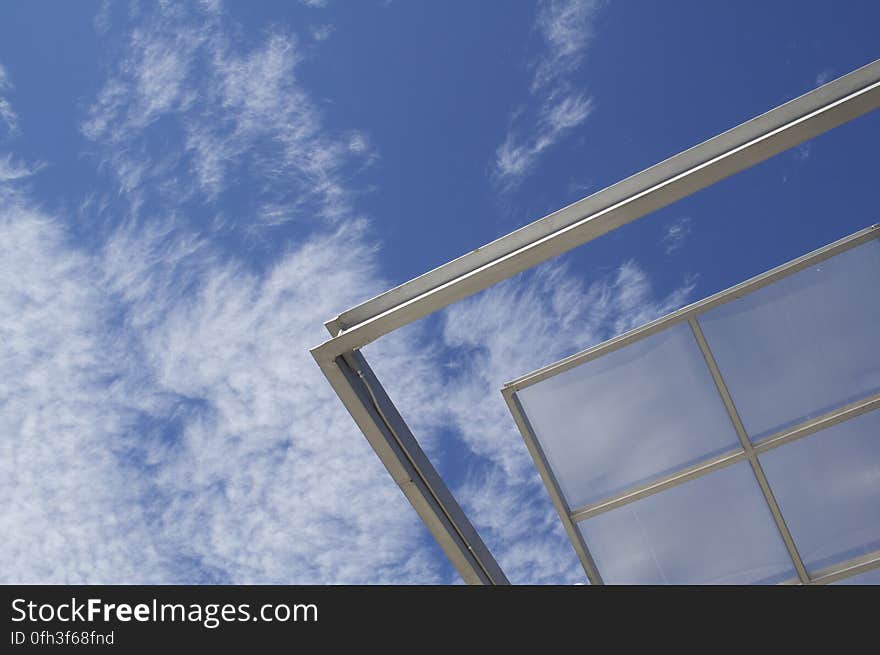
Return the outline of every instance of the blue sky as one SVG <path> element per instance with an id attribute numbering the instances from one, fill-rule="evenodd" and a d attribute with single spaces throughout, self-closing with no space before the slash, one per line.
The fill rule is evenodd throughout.
<path id="1" fill-rule="evenodd" d="M 5 3 L 0 10 L 0 495 L 0 578 L 5 582 L 454 582 L 456 576 L 321 377 L 306 350 L 325 338 L 324 319 L 878 57 L 876 2 L 351 2 L 310 0 L 298 3 Z M 514 582 L 575 582 L 582 573 L 498 392 L 501 383 L 878 221 L 875 195 L 880 115 L 868 115 L 371 345 L 365 351 L 401 409 Z"/>

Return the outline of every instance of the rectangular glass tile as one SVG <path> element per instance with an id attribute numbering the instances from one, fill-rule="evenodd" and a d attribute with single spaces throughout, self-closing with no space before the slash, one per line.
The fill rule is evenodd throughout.
<path id="1" fill-rule="evenodd" d="M 710 310 L 698 319 L 746 429 L 752 439 L 756 440 L 840 406 L 880 391 L 880 349 L 877 338 L 880 327 L 880 241 L 874 239 L 728 303 Z"/>
<path id="2" fill-rule="evenodd" d="M 871 412 L 767 452 L 758 456 L 800 554 L 808 570 L 813 572 L 880 549 L 880 410 Z"/>
<path id="3" fill-rule="evenodd" d="M 698 346 L 687 324 L 679 324 L 518 391 L 518 398 L 570 508 L 574 509 L 600 500 L 710 457 L 739 447 L 738 440 Z"/>
<path id="4" fill-rule="evenodd" d="M 741 462 L 581 522 L 578 526 L 605 582 L 610 584 L 774 584 L 796 576 L 790 559 L 749 464 Z"/>

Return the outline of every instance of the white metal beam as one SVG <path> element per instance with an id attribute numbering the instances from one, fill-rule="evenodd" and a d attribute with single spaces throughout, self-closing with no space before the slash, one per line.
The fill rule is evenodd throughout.
<path id="1" fill-rule="evenodd" d="M 827 568 L 820 571 L 811 577 L 810 584 L 817 585 L 831 584 L 840 580 L 873 570 L 880 568 L 880 551 L 874 551 L 865 555 L 838 564 Z"/>
<path id="2" fill-rule="evenodd" d="M 595 194 L 543 218 L 349 310 L 325 324 L 334 338 L 315 349 L 317 358 L 331 359 L 344 352 L 363 346 L 379 337 L 630 222 L 859 116 L 880 107 L 880 59 L 630 177 Z"/>
<path id="3" fill-rule="evenodd" d="M 508 584 L 505 575 L 424 453 L 360 353 L 353 352 L 332 362 L 319 363 L 323 372 L 382 462 L 465 582 L 471 584 Z"/>

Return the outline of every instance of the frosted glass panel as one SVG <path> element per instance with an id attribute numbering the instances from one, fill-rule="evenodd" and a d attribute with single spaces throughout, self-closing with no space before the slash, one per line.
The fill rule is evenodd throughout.
<path id="1" fill-rule="evenodd" d="M 605 582 L 609 584 L 725 584 L 775 583 L 795 577 L 794 569 L 749 465 L 741 462 L 577 524 Z"/>
<path id="2" fill-rule="evenodd" d="M 760 455 L 760 460 L 806 567 L 812 572 L 880 549 L 880 411 L 874 411 Z"/>
<path id="3" fill-rule="evenodd" d="M 585 363 L 519 391 L 517 395 L 569 505 L 573 509 L 599 500 L 706 458 L 739 447 L 739 442 L 688 324 L 678 324 L 664 331 Z"/>
<path id="4" fill-rule="evenodd" d="M 880 242 L 872 240 L 740 298 L 710 310 L 698 319 L 748 433 L 755 440 L 781 429 L 822 414 L 839 406 L 880 391 L 880 348 L 877 343 L 880 330 Z"/>
<path id="5" fill-rule="evenodd" d="M 873 238 L 765 285 L 744 286 L 668 319 L 660 331 L 625 345 L 575 358 L 563 372 L 540 371 L 518 381 L 516 396 L 527 427 L 524 438 L 537 442 L 569 508 L 573 511 L 613 497 L 625 504 L 576 524 L 604 581 L 611 583 L 772 583 L 796 579 L 794 565 L 748 462 L 733 464 L 635 501 L 621 494 L 728 452 L 743 452 L 733 426 L 687 320 L 697 320 L 750 440 L 759 443 L 770 435 L 880 393 L 880 243 Z M 844 563 L 880 552 L 880 410 L 876 410 L 758 455 L 786 523 L 809 574 L 841 570 Z M 876 581 L 879 574 L 872 571 L 853 580 Z"/>

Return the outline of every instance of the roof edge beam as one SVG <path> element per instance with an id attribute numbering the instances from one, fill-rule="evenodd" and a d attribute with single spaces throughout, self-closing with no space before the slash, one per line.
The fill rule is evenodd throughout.
<path id="1" fill-rule="evenodd" d="M 331 335 L 335 337 L 355 333 L 348 341 L 356 348 L 384 334 L 601 235 L 872 110 L 880 106 L 880 59 L 871 63 L 642 171 L 350 309 L 324 324 Z"/>

